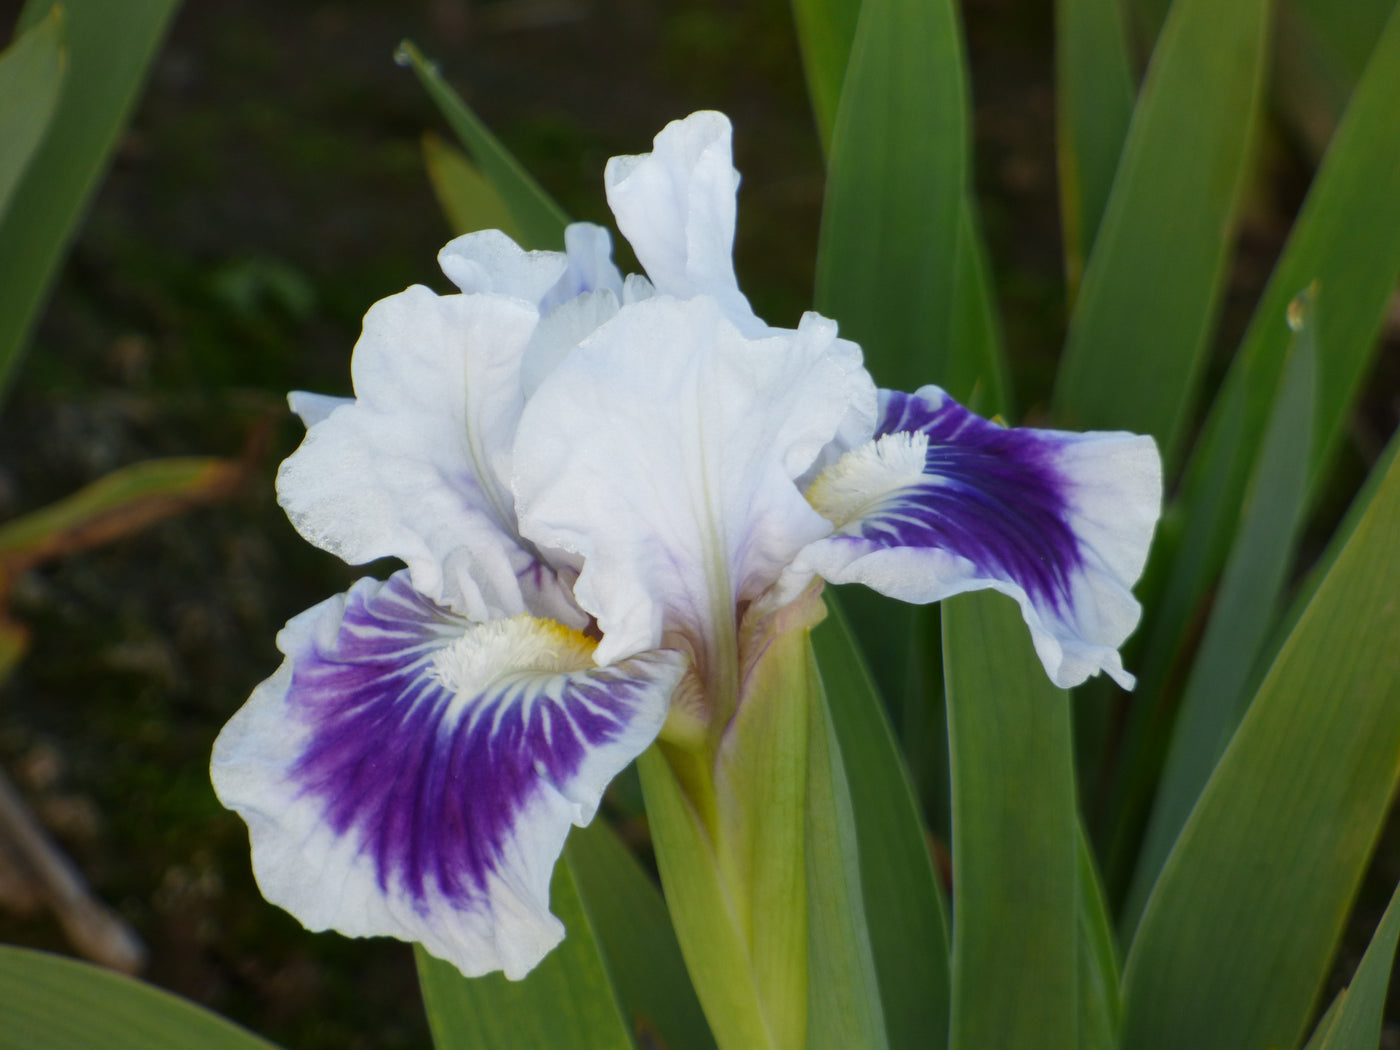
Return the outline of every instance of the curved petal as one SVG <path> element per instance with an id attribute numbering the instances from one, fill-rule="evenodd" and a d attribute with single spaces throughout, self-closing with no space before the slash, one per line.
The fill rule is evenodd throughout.
<path id="1" fill-rule="evenodd" d="M 542 547 L 570 552 L 583 564 L 574 588 L 577 602 L 596 617 L 603 634 L 597 657 L 604 662 L 662 645 L 690 647 L 704 675 L 719 638 L 732 637 L 738 604 L 760 597 L 799 548 L 831 530 L 793 485 L 833 435 L 854 404 L 874 415 L 875 391 L 853 345 L 835 338 L 835 324 L 810 314 L 799 329 L 760 339 L 746 339 L 709 298 L 680 301 L 659 297 L 627 307 L 567 357 L 527 404 L 516 439 L 514 482 L 522 531 Z"/>
<path id="2" fill-rule="evenodd" d="M 358 398 L 313 423 L 299 450 L 280 467 L 277 496 L 296 527 L 309 541 L 355 565 L 391 555 L 405 561 L 420 592 L 478 620 L 526 612 L 532 596 L 520 581 L 537 580 L 550 612 L 577 626 L 585 621 L 518 535 L 511 495 L 501 480 L 509 473 L 510 448 L 523 399 L 519 372 L 522 354 L 537 325 L 535 309 L 516 299 L 485 295 L 439 296 L 417 285 L 370 308 L 351 366 Z"/>
<path id="3" fill-rule="evenodd" d="M 525 250 L 501 230 L 475 231 L 455 238 L 439 252 L 438 261 L 444 273 L 465 293 L 490 293 L 518 298 L 537 306 L 542 315 L 578 295 L 605 289 L 620 299 L 623 288 L 623 277 L 612 260 L 612 241 L 607 229 L 590 223 L 572 223 L 565 229 L 565 252 Z"/>
<path id="4" fill-rule="evenodd" d="M 609 781 L 656 737 L 684 663 L 679 653 L 655 651 L 611 667 L 594 667 L 590 640 L 553 622 L 521 617 L 474 625 L 421 598 L 400 572 L 384 584 L 368 579 L 292 620 L 277 639 L 288 659 L 229 722 L 215 745 L 211 774 L 221 802 L 243 815 L 250 829 L 255 873 L 263 894 L 314 930 L 333 928 L 352 936 L 389 935 L 418 942 L 471 976 L 502 968 L 511 979 L 523 976 L 563 937 L 563 927 L 548 909 L 548 881 L 571 824 L 588 824 Z"/>
<path id="5" fill-rule="evenodd" d="M 320 394 L 303 391 L 293 391 L 288 394 L 288 403 L 290 408 L 302 421 L 304 426 L 308 428 L 326 419 L 336 409 L 344 405 L 353 404 L 354 399 Z"/>
<path id="6" fill-rule="evenodd" d="M 567 265 L 566 270 L 540 301 L 541 314 L 546 313 L 561 304 L 581 295 L 601 291 L 608 291 L 616 298 L 620 298 L 623 290 L 622 275 L 612 260 L 612 237 L 605 228 L 589 223 L 571 223 L 565 231 Z"/>
<path id="7" fill-rule="evenodd" d="M 727 117 L 718 112 L 698 112 L 680 121 L 673 121 L 655 137 L 653 153 L 610 158 L 605 171 L 606 197 L 620 227 L 659 293 L 681 299 L 708 294 L 721 302 L 733 323 L 750 336 L 762 333 L 765 327 L 738 288 L 732 261 L 736 219 L 736 196 L 740 178 L 732 163 L 732 129 Z"/>
<path id="8" fill-rule="evenodd" d="M 445 275 L 466 294 L 489 293 L 518 298 L 537 306 L 568 271 L 569 260 L 564 253 L 553 251 L 527 251 L 500 230 L 483 230 L 462 235 L 452 240 L 439 252 L 438 262 Z"/>
<path id="9" fill-rule="evenodd" d="M 793 572 L 814 571 L 834 583 L 860 582 L 898 599 L 922 604 L 972 589 L 991 588 L 1015 597 L 1047 671 L 1057 686 L 1070 687 L 1103 670 L 1127 689 L 1134 681 L 1123 669 L 1117 649 L 1137 625 L 1141 609 L 1129 590 L 1142 572 L 1162 500 L 1161 462 L 1152 438 L 1123 433 L 1075 433 L 998 426 L 969 412 L 936 387 L 924 387 L 914 395 L 882 391 L 882 419 L 873 441 L 847 454 L 813 483 L 807 498 L 838 527 L 835 535 L 813 544 L 796 559 Z"/>

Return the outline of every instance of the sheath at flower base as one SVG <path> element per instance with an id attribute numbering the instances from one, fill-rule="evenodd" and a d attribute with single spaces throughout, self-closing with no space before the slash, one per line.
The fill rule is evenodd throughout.
<path id="1" fill-rule="evenodd" d="M 255 871 L 264 894 L 312 928 L 417 941 L 467 974 L 525 975 L 564 934 L 548 906 L 549 878 L 571 825 L 590 821 L 610 780 L 659 736 L 704 768 L 723 751 L 774 624 L 810 625 L 811 616 L 786 615 L 822 575 L 921 603 L 973 588 L 996 588 L 1018 601 L 1051 679 L 1068 687 L 1101 670 L 1130 685 L 1116 652 L 1139 616 L 1129 589 L 1141 571 L 1160 503 L 1160 464 L 1150 438 L 1005 429 L 972 415 L 931 386 L 911 395 L 876 391 L 854 344 L 838 338 L 835 323 L 809 313 L 794 331 L 759 321 L 736 286 L 731 258 L 738 177 L 730 162 L 728 120 L 705 112 L 667 126 L 647 156 L 614 159 L 607 168 L 609 203 L 651 278 L 620 277 L 601 228 L 570 226 L 566 253 L 524 252 L 496 231 L 452 241 L 439 259 L 462 293 L 443 297 L 417 286 L 373 306 L 352 359 L 355 399 L 292 395 L 309 433 L 279 474 L 278 497 L 303 536 L 353 564 L 394 556 L 407 566 L 383 582 L 366 579 L 290 621 L 277 639 L 286 661 L 233 718 L 214 747 L 215 790 L 249 823 Z"/>

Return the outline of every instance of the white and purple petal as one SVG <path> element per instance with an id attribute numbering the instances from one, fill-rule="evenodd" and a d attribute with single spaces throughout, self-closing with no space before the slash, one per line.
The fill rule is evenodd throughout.
<path id="1" fill-rule="evenodd" d="M 1142 572 L 1161 504 L 1161 461 L 1151 438 L 1124 433 L 1077 433 L 998 426 L 966 410 L 936 387 L 924 387 L 914 395 L 881 391 L 881 421 L 871 442 L 848 453 L 815 481 L 807 496 L 836 526 L 836 533 L 804 549 L 792 568 L 799 584 L 804 572 L 815 572 L 835 583 L 860 582 L 900 600 L 925 604 L 968 590 L 991 588 L 1017 599 L 1047 673 L 1058 686 L 1070 687 L 1103 670 L 1127 689 L 1133 685 L 1116 650 L 1137 625 L 1141 610 L 1130 589 Z"/>
<path id="2" fill-rule="evenodd" d="M 667 125 L 655 138 L 653 153 L 610 158 L 605 171 L 607 198 L 622 233 L 628 240 L 659 294 L 679 298 L 709 295 L 721 303 L 732 322 L 748 335 L 760 334 L 765 328 L 739 289 L 732 261 L 736 219 L 736 198 L 740 177 L 732 162 L 732 127 L 723 113 L 701 111 Z"/>
<path id="3" fill-rule="evenodd" d="M 660 296 L 625 308 L 574 351 L 548 378 L 525 408 L 514 451 L 514 486 L 523 533 L 544 549 L 569 552 L 581 567 L 574 598 L 597 619 L 603 635 L 597 658 L 605 662 L 660 646 L 688 646 L 703 674 L 724 634 L 732 641 L 736 608 L 763 595 L 800 548 L 832 530 L 792 481 L 805 472 L 854 409 L 874 418 L 875 390 L 854 346 L 836 338 L 834 323 L 810 314 L 797 331 L 776 331 L 768 338 L 747 339 L 709 297 L 681 301 Z"/>
<path id="4" fill-rule="evenodd" d="M 486 294 L 440 296 L 419 285 L 377 303 L 366 316 L 351 366 L 357 399 L 334 407 L 324 400 L 297 400 L 313 422 L 299 450 L 283 464 L 278 477 L 279 500 L 304 538 L 355 565 L 391 555 L 407 563 L 417 590 L 476 620 L 524 612 L 543 600 L 550 614 L 578 627 L 587 621 L 570 603 L 565 590 L 519 537 L 509 490 L 510 450 L 524 397 L 520 387 L 520 360 L 536 329 L 537 312 L 518 299 Z M 521 585 L 537 580 L 538 595 Z"/>
<path id="5" fill-rule="evenodd" d="M 610 667 L 594 666 L 590 640 L 557 624 L 522 616 L 476 625 L 428 601 L 399 573 L 383 584 L 371 579 L 291 620 L 277 640 L 288 659 L 232 719 L 215 746 L 212 775 L 220 800 L 243 815 L 250 829 L 255 872 L 264 895 L 314 930 L 333 928 L 351 936 L 388 935 L 418 942 L 471 976 L 495 970 L 521 978 L 563 937 L 563 927 L 548 910 L 548 881 L 570 826 L 591 821 L 606 784 L 656 737 L 684 663 L 678 652 L 651 652 Z"/>

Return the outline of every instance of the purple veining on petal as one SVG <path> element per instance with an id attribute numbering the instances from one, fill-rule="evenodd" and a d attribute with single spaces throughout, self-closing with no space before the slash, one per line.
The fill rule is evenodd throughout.
<path id="1" fill-rule="evenodd" d="M 320 639 L 296 668 L 287 703 L 311 729 L 310 743 L 291 772 L 304 794 L 323 801 L 325 819 L 339 835 L 356 835 L 361 852 L 371 855 L 381 890 L 400 889 L 426 914 L 431 894 L 466 907 L 485 898 L 488 876 L 501 869 L 519 816 L 542 792 L 564 787 L 580 770 L 589 751 L 623 736 L 649 682 L 611 666 L 566 676 L 523 675 L 492 692 L 463 702 L 431 672 L 434 655 L 461 634 L 467 623 L 416 594 L 400 572 L 372 597 L 352 592 L 339 633 L 329 643 Z"/>
<path id="2" fill-rule="evenodd" d="M 946 396 L 940 404 L 903 392 L 882 392 L 882 418 L 875 436 L 912 431 L 928 435 L 924 480 L 895 494 L 874 513 L 859 521 L 857 536 L 880 545 L 942 548 L 970 560 L 983 574 L 1015 581 L 1034 602 L 1061 611 L 1070 601 L 1070 578 L 1082 563 L 1078 542 L 1070 526 L 1066 481 L 1055 465 L 1057 445 L 1041 431 L 1001 427 L 981 418 Z"/>

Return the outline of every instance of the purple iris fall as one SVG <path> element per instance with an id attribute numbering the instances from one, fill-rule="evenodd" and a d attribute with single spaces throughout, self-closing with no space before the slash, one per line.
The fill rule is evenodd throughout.
<path id="1" fill-rule="evenodd" d="M 659 736 L 706 724 L 716 692 L 734 681 L 740 622 L 785 607 L 821 579 L 862 583 L 908 602 L 931 602 L 968 589 L 994 588 L 1018 601 L 1048 675 L 1065 688 L 1103 671 L 1130 688 L 1117 651 L 1140 617 L 1130 588 L 1141 573 L 1161 502 L 1161 462 L 1150 438 L 1006 428 L 976 417 L 933 386 L 909 394 L 879 391 L 834 322 L 808 313 L 795 330 L 770 327 L 756 316 L 737 286 L 732 261 L 737 186 L 726 117 L 700 112 L 661 131 L 652 154 L 612 159 L 605 175 L 610 206 L 648 275 L 621 277 L 605 230 L 582 223 L 568 228 L 565 252 L 526 252 L 495 230 L 457 238 L 438 257 L 460 294 L 441 296 L 417 285 L 372 307 L 353 358 L 354 399 L 292 394 L 308 435 L 278 474 L 278 498 L 303 537 L 353 564 L 394 556 L 407 566 L 384 582 L 368 579 L 291 620 L 277 638 L 286 660 L 230 721 L 214 748 L 212 775 L 220 799 L 249 823 L 255 872 L 264 894 L 311 928 L 415 940 L 468 974 L 525 975 L 564 936 L 547 900 L 550 876 L 571 825 L 589 823 L 610 780 Z"/>

